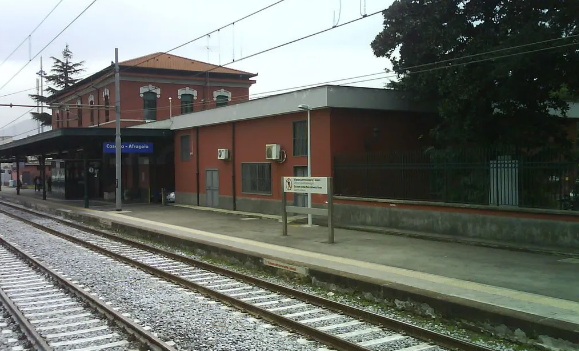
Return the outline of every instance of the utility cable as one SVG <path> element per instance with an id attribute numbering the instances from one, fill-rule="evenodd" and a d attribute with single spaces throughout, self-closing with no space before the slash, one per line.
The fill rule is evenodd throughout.
<path id="1" fill-rule="evenodd" d="M 60 0 L 52 9 L 43 19 L 30 33 L 29 35 L 25 37 L 23 41 L 14 49 L 2 63 L 0 63 L 0 67 L 9 59 L 26 41 L 26 40 L 30 38 L 34 33 L 44 22 L 52 13 L 64 0 Z"/>
<path id="2" fill-rule="evenodd" d="M 78 15 L 64 28 L 47 44 L 37 53 L 17 72 L 5 83 L 0 87 L 0 91 L 1 90 L 9 84 L 16 76 L 22 72 L 27 65 L 41 53 L 51 44 L 67 29 L 80 17 L 98 0 L 94 0 Z"/>
<path id="3" fill-rule="evenodd" d="M 230 22 L 218 28 L 197 37 L 164 52 L 161 52 L 158 54 L 143 60 L 135 64 L 120 69 L 119 73 L 124 72 L 128 70 L 139 66 L 145 63 L 155 59 L 160 56 L 174 51 L 187 45 L 211 35 L 223 29 L 233 25 L 260 13 L 279 4 L 287 0 L 279 0 L 271 4 L 255 11 L 240 18 L 232 22 Z M 98 80 L 92 83 L 94 85 L 109 78 L 115 74 L 112 72 L 106 75 L 105 75 Z M 81 86 L 78 87 L 70 93 L 74 94 L 80 90 L 81 90 Z"/>
<path id="4" fill-rule="evenodd" d="M 405 73 L 408 74 L 412 74 L 423 73 L 462 66 L 470 64 L 477 63 L 510 57 L 524 54 L 528 54 L 576 45 L 579 45 L 579 43 L 570 43 L 538 49 L 503 55 L 482 59 L 431 68 Z M 238 96 L 234 101 L 244 101 L 251 96 L 269 94 L 284 91 L 313 87 L 342 81 L 368 77 L 387 73 L 382 71 L 380 72 L 333 80 L 322 82 L 296 86 L 290 88 L 278 89 L 260 93 Z M 397 77 L 399 75 L 394 73 L 387 76 L 375 78 L 371 78 L 350 82 L 343 83 L 339 85 L 359 84 L 359 83 Z M 432 65 L 444 62 L 448 62 L 448 60 L 444 60 L 431 63 L 405 67 L 399 70 L 410 70 L 416 68 L 423 67 L 427 65 Z M 124 110 L 121 112 L 138 112 L 144 109 L 138 109 L 136 110 Z M 198 106 L 211 103 L 210 101 L 193 104 Z M 170 107 L 163 107 L 156 110 L 164 110 Z M 497 52 L 498 51 L 494 50 L 488 53 Z M 472 57 L 475 55 L 464 56 L 466 57 Z M 463 59 L 463 57 L 459 57 L 457 59 Z"/>
<path id="5" fill-rule="evenodd" d="M 413 72 L 409 74 L 414 74 L 427 72 L 467 65 L 467 64 L 476 63 L 520 55 L 555 49 L 575 45 L 579 45 L 579 43 L 570 43 L 557 46 L 539 49 L 493 57 L 489 58 L 466 62 L 459 63 L 452 65 L 439 67 Z M 384 74 L 385 72 L 375 73 L 330 81 L 319 83 L 315 83 L 298 87 L 293 87 L 296 88 L 326 84 L 334 82 L 353 79 L 357 77 L 374 76 L 372 75 Z M 393 78 L 397 76 L 397 74 L 391 74 L 390 76 L 366 79 L 352 82 L 344 83 L 347 84 L 353 84 L 387 78 Z M 0 128 L 0 130 L 4 128 L 22 117 L 34 109 L 34 107 L 24 114 Z M 274 92 L 293 89 L 291 87 L 286 89 L 280 89 L 271 91 L 269 92 Z M 17 136 L 36 130 L 36 128 L 16 135 Z M 409 67 L 403 69 L 411 69 L 422 66 L 424 65 L 419 65 L 415 66 Z M 157 109 L 157 110 L 168 109 L 167 107 Z M 142 109 L 138 110 L 132 110 L 133 111 L 142 111 Z M 126 110 L 122 112 L 129 112 L 130 110 Z M 435 64 L 439 62 L 433 62 L 431 64 Z M 257 94 L 265 94 L 266 92 Z"/>

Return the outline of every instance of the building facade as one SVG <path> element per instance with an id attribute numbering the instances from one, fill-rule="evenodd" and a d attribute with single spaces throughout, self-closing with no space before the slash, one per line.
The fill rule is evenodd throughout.
<path id="1" fill-rule="evenodd" d="M 127 127 L 142 123 L 162 120 L 179 115 L 228 105 L 248 100 L 250 86 L 256 82 L 251 79 L 257 75 L 169 54 L 155 53 L 119 63 L 120 79 L 121 127 Z M 53 129 L 80 127 L 115 127 L 115 99 L 114 64 L 104 69 L 80 81 L 75 85 L 56 94 L 51 97 L 51 105 L 56 107 L 52 110 L 52 125 Z"/>
<path id="2" fill-rule="evenodd" d="M 298 105 L 307 105 L 310 110 L 311 126 L 311 154 L 312 176 L 333 177 L 333 156 L 337 154 L 387 150 L 417 149 L 428 145 L 428 133 L 437 120 L 431 108 L 417 105 L 405 100 L 400 93 L 383 89 L 374 89 L 333 86 L 324 86 L 249 101 L 219 109 L 198 112 L 177 117 L 171 123 L 161 122 L 138 126 L 134 128 L 169 128 L 174 131 L 175 167 L 175 190 L 177 203 L 273 214 L 279 213 L 281 194 L 281 176 L 307 176 L 308 153 L 307 111 L 299 109 Z M 305 196 L 299 195 L 288 198 L 297 205 L 305 206 Z M 322 206 L 326 199 L 321 195 L 313 197 L 313 203 Z"/>

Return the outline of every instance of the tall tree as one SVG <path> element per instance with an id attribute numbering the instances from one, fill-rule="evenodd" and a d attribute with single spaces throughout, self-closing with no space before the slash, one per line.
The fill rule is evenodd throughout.
<path id="1" fill-rule="evenodd" d="M 579 0 L 396 0 L 384 13 L 384 28 L 376 37 L 371 46 L 376 56 L 389 58 L 398 79 L 388 84 L 391 88 L 405 90 L 419 99 L 436 102 L 441 119 L 437 127 L 432 130 L 434 140 L 442 147 L 462 145 L 495 146 L 542 147 L 547 145 L 568 148 L 570 144 L 563 126 L 564 119 L 555 115 L 566 117 L 568 106 L 565 100 L 579 90 Z"/>
<path id="2" fill-rule="evenodd" d="M 62 52 L 62 59 L 51 57 L 54 62 L 51 71 L 53 73 L 45 77 L 48 84 L 45 90 L 50 95 L 48 96 L 31 94 L 30 97 L 37 102 L 46 103 L 50 100 L 50 96 L 75 84 L 79 79 L 74 77 L 84 71 L 84 61 L 78 62 L 72 62 L 73 54 L 69 47 L 68 43 Z M 31 114 L 33 119 L 39 121 L 43 125 L 51 125 L 51 115 L 47 113 L 42 113 L 32 112 Z"/>

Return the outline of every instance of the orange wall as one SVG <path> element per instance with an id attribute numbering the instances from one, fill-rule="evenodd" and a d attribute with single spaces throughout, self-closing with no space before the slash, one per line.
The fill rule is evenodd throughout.
<path id="1" fill-rule="evenodd" d="M 196 166 L 195 159 L 197 151 L 194 149 L 196 136 L 195 129 L 189 129 L 191 130 L 177 131 L 174 135 L 174 144 L 175 156 L 174 160 L 175 168 L 175 187 L 178 192 L 196 193 L 196 183 L 195 179 L 196 175 L 196 171 L 195 166 Z M 180 152 L 181 148 L 181 136 L 186 134 L 190 135 L 190 149 L 193 153 L 187 161 L 181 161 L 181 156 Z"/>
<path id="2" fill-rule="evenodd" d="M 203 127 L 199 128 L 199 150 L 195 150 L 195 129 L 186 130 L 175 133 L 175 173 L 176 191 L 196 193 L 196 182 L 195 157 L 199 156 L 200 182 L 200 193 L 205 194 L 205 170 L 210 169 L 218 169 L 220 180 L 220 196 L 232 196 L 232 158 L 235 151 L 236 196 L 243 197 L 277 200 L 281 199 L 281 176 L 294 176 L 294 166 L 307 166 L 307 157 L 302 156 L 298 157 L 293 157 L 293 122 L 306 119 L 306 112 L 302 112 L 266 118 L 235 122 L 235 146 L 232 146 L 232 123 Z M 312 154 L 312 176 L 329 176 L 331 172 L 330 141 L 329 129 L 330 123 L 330 110 L 312 111 L 311 117 L 312 123 Z M 242 194 L 241 164 L 245 162 L 271 162 L 272 195 Z M 287 152 L 287 160 L 283 163 L 265 160 L 265 144 L 280 144 L 282 149 Z M 180 137 L 184 134 L 190 134 L 191 150 L 193 154 L 188 161 L 180 161 Z M 226 161 L 217 159 L 217 151 L 220 147 L 229 149 L 231 159 Z M 314 202 L 326 201 L 323 195 L 318 201 L 314 196 Z"/>
<path id="3" fill-rule="evenodd" d="M 232 162 L 228 160 L 217 160 L 218 149 L 229 149 L 232 153 L 231 134 L 232 124 L 221 124 L 205 127 L 200 129 L 199 138 L 199 150 L 198 150 L 200 175 L 199 173 L 201 193 L 205 193 L 206 181 L 206 169 L 219 169 L 219 189 L 220 195 L 231 196 L 232 192 Z"/>
<path id="4" fill-rule="evenodd" d="M 149 82 L 138 82 L 121 80 L 121 120 L 139 120 L 139 122 L 122 122 L 120 127 L 127 127 L 138 124 L 143 123 L 143 99 L 140 95 L 140 87 L 150 84 L 161 89 L 160 96 L 157 100 L 157 121 L 170 118 L 169 104 L 169 97 L 172 97 L 172 116 L 181 115 L 181 101 L 178 97 L 178 89 L 188 87 L 197 91 L 197 98 L 194 102 L 193 111 L 199 111 L 216 107 L 213 98 L 213 92 L 222 89 L 231 92 L 231 100 L 228 104 L 232 104 L 248 100 L 249 88 L 243 87 L 231 87 L 227 84 L 236 83 L 250 83 L 248 80 L 239 81 L 210 79 L 210 83 L 216 86 L 205 87 L 201 85 L 164 83 L 157 83 L 159 76 L 140 74 L 139 77 L 151 78 Z M 79 97 L 75 96 L 66 102 L 70 107 L 67 118 L 67 112 L 53 110 L 53 116 L 52 125 L 53 129 L 97 125 L 114 128 L 115 123 L 107 123 L 103 125 L 106 121 L 104 109 L 95 108 L 93 124 L 90 119 L 90 108 L 84 107 L 82 113 L 82 125 L 79 125 L 78 112 L 75 106 Z M 115 98 L 114 82 L 105 86 L 91 91 L 81 96 L 82 104 L 89 105 L 89 95 L 94 95 L 94 105 L 104 105 L 103 93 L 105 88 L 110 89 L 109 102 L 112 108 L 109 113 L 109 121 L 114 121 L 116 116 L 114 110 Z M 61 123 L 57 122 L 57 112 Z M 207 103 L 202 102 L 205 97 Z M 175 79 L 180 77 L 171 77 Z"/>

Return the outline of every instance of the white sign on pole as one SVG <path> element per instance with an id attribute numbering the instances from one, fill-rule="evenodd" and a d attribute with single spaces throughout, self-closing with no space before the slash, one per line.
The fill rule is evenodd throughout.
<path id="1" fill-rule="evenodd" d="M 284 192 L 295 193 L 327 194 L 328 192 L 327 183 L 328 185 L 328 177 L 284 177 Z"/>

